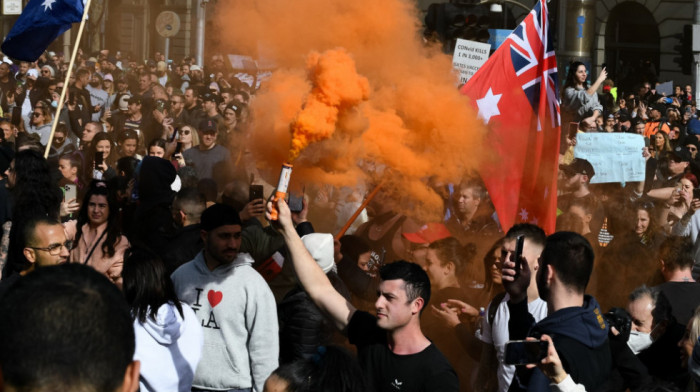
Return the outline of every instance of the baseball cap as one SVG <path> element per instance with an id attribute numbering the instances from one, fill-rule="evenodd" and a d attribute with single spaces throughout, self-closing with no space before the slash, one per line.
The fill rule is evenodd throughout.
<path id="1" fill-rule="evenodd" d="M 235 208 L 226 204 L 216 203 L 205 210 L 201 215 L 200 226 L 202 230 L 209 231 L 225 225 L 241 225 L 241 220 L 239 215 Z"/>
<path id="2" fill-rule="evenodd" d="M 218 104 L 220 101 L 220 97 L 217 95 L 210 92 L 208 92 L 203 94 L 201 99 L 202 99 L 203 102 L 209 101 L 213 101 Z"/>
<path id="3" fill-rule="evenodd" d="M 112 75 L 110 74 L 105 74 L 104 76 L 104 80 L 107 81 L 112 81 L 114 80 Z"/>
<path id="4" fill-rule="evenodd" d="M 650 106 L 652 110 L 656 110 L 662 113 L 663 114 L 665 114 L 667 107 L 666 109 L 666 105 L 659 103 L 655 103 L 651 105 Z"/>
<path id="5" fill-rule="evenodd" d="M 445 225 L 441 223 L 429 223 L 422 226 L 419 231 L 410 233 L 401 233 L 409 242 L 422 244 L 429 243 L 453 236 L 451 234 Z"/>
<path id="6" fill-rule="evenodd" d="M 201 123 L 199 128 L 202 133 L 212 132 L 216 132 L 217 130 L 217 125 L 215 121 L 208 119 L 210 120 L 205 120 Z"/>
<path id="7" fill-rule="evenodd" d="M 689 162 L 692 158 L 692 156 L 689 150 L 684 146 L 676 146 L 669 154 L 681 159 L 681 162 Z"/>
<path id="8" fill-rule="evenodd" d="M 134 95 L 135 96 L 131 96 L 128 100 L 128 104 L 132 104 L 136 103 L 137 104 L 141 104 L 142 102 L 142 100 L 140 96 Z"/>
<path id="9" fill-rule="evenodd" d="M 570 175 L 580 174 L 584 174 L 591 178 L 595 175 L 595 171 L 593 167 L 590 162 L 584 159 L 579 158 L 575 158 L 570 164 L 566 165 L 559 165 L 559 169 Z"/>

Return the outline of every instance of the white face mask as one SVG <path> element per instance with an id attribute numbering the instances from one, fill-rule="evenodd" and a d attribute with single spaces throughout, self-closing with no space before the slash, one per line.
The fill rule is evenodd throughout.
<path id="1" fill-rule="evenodd" d="M 637 331 L 631 331 L 627 344 L 633 352 L 636 355 L 643 350 L 649 347 L 653 342 L 652 338 L 650 333 L 644 333 Z"/>

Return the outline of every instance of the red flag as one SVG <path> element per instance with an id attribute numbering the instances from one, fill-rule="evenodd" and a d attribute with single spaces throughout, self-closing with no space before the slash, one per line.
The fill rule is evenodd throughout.
<path id="1" fill-rule="evenodd" d="M 527 222 L 537 224 L 548 233 L 554 232 L 556 219 L 557 176 L 560 133 L 560 116 L 559 112 L 557 66 L 550 33 L 546 0 L 540 0 L 526 18 L 509 36 L 481 68 L 461 89 L 461 93 L 468 95 L 479 115 L 491 130 L 486 139 L 491 158 L 486 160 L 482 166 L 480 172 L 496 209 L 502 228 L 507 230 L 516 223 Z"/>

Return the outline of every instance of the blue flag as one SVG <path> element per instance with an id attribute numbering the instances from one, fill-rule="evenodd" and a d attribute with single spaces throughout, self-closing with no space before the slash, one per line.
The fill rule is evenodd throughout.
<path id="1" fill-rule="evenodd" d="M 9 57 L 24 61 L 36 61 L 46 49 L 57 37 L 70 28 L 72 23 L 76 23 L 81 21 L 84 9 L 82 0 L 30 0 L 15 24 L 0 47 L 3 53 Z"/>

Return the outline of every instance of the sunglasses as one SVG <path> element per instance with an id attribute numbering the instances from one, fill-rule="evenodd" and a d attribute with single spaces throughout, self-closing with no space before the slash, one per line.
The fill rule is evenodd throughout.
<path id="1" fill-rule="evenodd" d="M 32 113 L 33 117 L 38 117 L 43 115 L 43 114 L 38 112 L 34 112 Z"/>
<path id="2" fill-rule="evenodd" d="M 191 131 L 188 129 L 184 129 L 186 130 L 182 130 L 180 131 L 182 135 L 190 135 Z"/>

